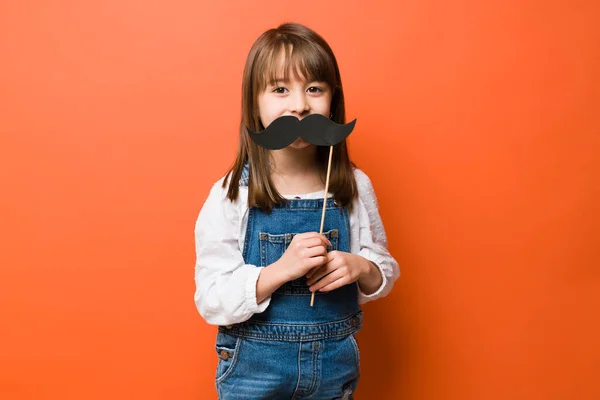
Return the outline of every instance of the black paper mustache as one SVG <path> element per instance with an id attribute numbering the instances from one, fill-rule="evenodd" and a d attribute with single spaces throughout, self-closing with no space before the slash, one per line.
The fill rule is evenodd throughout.
<path id="1" fill-rule="evenodd" d="M 285 148 L 299 138 L 318 146 L 332 146 L 339 143 L 349 136 L 353 130 L 356 123 L 356 119 L 346 124 L 339 124 L 320 114 L 311 114 L 301 120 L 293 116 L 283 116 L 276 119 L 266 128 L 262 131 L 258 132 L 254 132 L 247 128 L 249 135 L 255 143 L 267 149 L 274 150 Z"/>

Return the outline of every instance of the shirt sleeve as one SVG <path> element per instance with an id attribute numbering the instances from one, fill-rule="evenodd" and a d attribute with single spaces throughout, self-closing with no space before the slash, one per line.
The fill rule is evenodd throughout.
<path id="1" fill-rule="evenodd" d="M 391 291 L 395 281 L 400 276 L 399 266 L 397 262 L 388 251 L 388 245 L 386 233 L 379 213 L 377 199 L 371 181 L 365 173 L 356 169 L 356 179 L 359 193 L 359 197 L 356 204 L 358 208 L 359 232 L 360 250 L 358 254 L 375 264 L 380 270 L 382 277 L 382 284 L 374 293 L 367 295 L 359 291 L 359 302 L 362 304 L 385 296 Z"/>
<path id="2" fill-rule="evenodd" d="M 195 227 L 195 243 L 196 253 L 195 276 L 196 289 L 194 298 L 197 309 L 206 322 L 213 325 L 228 325 L 242 322 L 250 318 L 253 314 L 263 312 L 268 306 L 270 302 L 270 296 L 258 305 L 256 301 L 256 284 L 262 268 L 253 265 L 245 264 L 239 243 L 240 231 L 240 211 L 235 202 L 231 202 L 226 196 L 226 189 L 222 188 L 222 179 L 213 186 L 199 214 Z"/>

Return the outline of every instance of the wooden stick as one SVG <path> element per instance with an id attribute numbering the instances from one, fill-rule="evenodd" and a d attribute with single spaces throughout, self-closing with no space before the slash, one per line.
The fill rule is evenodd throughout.
<path id="1" fill-rule="evenodd" d="M 330 177 L 333 150 L 333 146 L 330 146 L 330 148 L 328 164 L 325 190 L 323 207 L 322 211 L 322 215 L 319 234 L 323 234 L 324 222 L 325 218 L 326 206 L 328 196 L 328 192 Z M 310 305 L 312 308 L 314 304 L 315 292 L 312 292 Z"/>

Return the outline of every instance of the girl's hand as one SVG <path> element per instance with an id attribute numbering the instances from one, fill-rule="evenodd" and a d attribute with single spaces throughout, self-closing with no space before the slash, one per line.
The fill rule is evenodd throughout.
<path id="1" fill-rule="evenodd" d="M 331 246 L 330 242 L 325 236 L 315 232 L 309 232 L 295 235 L 287 249 L 281 258 L 276 262 L 277 268 L 282 275 L 284 281 L 287 282 L 303 276 L 309 271 L 322 265 L 327 261 L 327 246 Z"/>
<path id="2" fill-rule="evenodd" d="M 381 284 L 381 278 L 378 268 L 372 263 L 361 256 L 345 252 L 337 251 L 332 251 L 327 254 L 327 262 L 322 266 L 315 268 L 306 275 L 308 284 L 312 292 L 318 291 L 325 292 L 334 290 L 346 285 L 360 280 L 359 284 L 362 286 L 363 280 L 369 283 L 368 286 L 373 286 L 371 280 L 379 278 L 379 284 Z"/>

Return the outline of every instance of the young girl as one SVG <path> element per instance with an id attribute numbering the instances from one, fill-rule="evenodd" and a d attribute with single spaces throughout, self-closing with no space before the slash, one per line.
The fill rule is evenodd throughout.
<path id="1" fill-rule="evenodd" d="M 244 71 L 242 87 L 243 98 L 239 148 L 235 163 L 228 173 L 213 186 L 197 220 L 195 231 L 197 260 L 195 274 L 196 285 L 195 302 L 200 313 L 207 322 L 219 326 L 216 344 L 218 360 L 216 386 L 220 399 L 351 399 L 359 380 L 359 351 L 354 335 L 363 326 L 360 304 L 385 296 L 399 275 L 398 265 L 387 249 L 387 239 L 377 208 L 376 198 L 369 178 L 350 161 L 345 140 L 334 147 L 323 235 L 318 233 L 322 213 L 329 148 L 312 145 L 300 138 L 282 150 L 265 150 L 249 138 L 246 128 L 256 132 L 262 130 L 278 117 L 290 115 L 300 119 L 317 112 L 340 124 L 345 122 L 344 95 L 336 59 L 328 44 L 312 30 L 297 24 L 284 24 L 261 35 L 251 48 Z M 310 297 L 315 292 L 314 306 L 310 307 Z"/>

